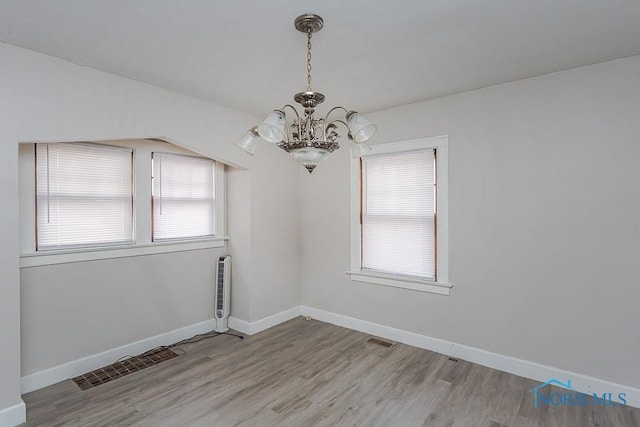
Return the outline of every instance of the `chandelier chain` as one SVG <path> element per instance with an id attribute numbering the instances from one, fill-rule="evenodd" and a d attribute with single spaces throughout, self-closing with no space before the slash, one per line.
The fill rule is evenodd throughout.
<path id="1" fill-rule="evenodd" d="M 309 30 L 307 33 L 307 80 L 308 84 L 307 91 L 310 92 L 312 91 L 311 64 L 311 44 L 312 32 Z"/>

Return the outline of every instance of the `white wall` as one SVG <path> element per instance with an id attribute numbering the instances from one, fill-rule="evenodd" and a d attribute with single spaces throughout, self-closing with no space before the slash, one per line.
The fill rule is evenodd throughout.
<path id="1" fill-rule="evenodd" d="M 186 326 L 195 324 L 214 317 L 213 292 L 215 257 L 227 253 L 224 248 L 209 249 L 25 268 L 21 269 L 21 300 L 22 376 L 24 376 Z"/>
<path id="2" fill-rule="evenodd" d="M 379 127 L 373 143 L 398 141 L 449 134 L 449 204 L 451 297 L 349 281 L 345 273 L 349 268 L 349 153 L 342 148 L 310 176 L 301 171 L 302 247 L 302 300 L 305 305 L 635 387 L 640 387 L 638 317 L 640 264 L 637 259 L 640 236 L 639 160 L 640 156 L 640 57 L 633 57 L 369 114 Z"/>
<path id="3" fill-rule="evenodd" d="M 256 177 L 251 183 L 251 238 L 254 288 L 252 294 L 251 321 L 255 321 L 300 304 L 300 209 L 298 172 L 303 168 L 286 153 L 274 145 L 263 143 L 257 150 L 252 170 Z"/>
<path id="4" fill-rule="evenodd" d="M 251 321 L 251 291 L 252 267 L 251 247 L 252 237 L 250 220 L 251 216 L 251 171 L 228 167 L 226 176 L 227 190 L 227 206 L 229 215 L 227 215 L 227 228 L 229 235 L 234 237 L 228 241 L 227 246 L 232 257 L 232 279 L 233 287 L 231 291 L 231 312 L 233 317 Z"/>
<path id="5" fill-rule="evenodd" d="M 0 340 L 3 344 L 0 354 L 0 411 L 20 404 L 20 314 L 18 236 L 18 185 L 17 181 L 18 173 L 18 145 L 2 143 L 0 147 L 0 204 L 3 208 L 3 212 L 0 216 Z M 5 115 L 1 114 L 3 124 L 0 128 L 0 138 L 4 141 L 11 140 L 14 136 L 9 128 L 5 126 Z M 3 94 L 5 90 L 0 90 L 0 98 L 4 104 Z"/>
<path id="6" fill-rule="evenodd" d="M 302 168 L 283 151 L 274 145 L 261 142 L 250 164 L 251 175 L 246 171 L 234 169 L 227 174 L 228 191 L 227 196 L 229 210 L 228 225 L 230 235 L 229 250 L 234 258 L 232 301 L 232 316 L 252 322 L 299 305 L 300 301 L 300 241 L 300 214 L 298 171 Z"/>
<path id="7" fill-rule="evenodd" d="M 0 134 L 0 201 L 5 209 L 0 220 L 0 338 L 4 348 L 0 355 L 0 410 L 20 403 L 20 294 L 18 234 L 18 143 L 33 141 L 64 141 L 164 137 L 194 151 L 231 164 L 248 167 L 248 186 L 239 189 L 250 202 L 244 208 L 251 208 L 253 197 L 260 207 L 273 189 L 273 199 L 288 206 L 298 206 L 298 170 L 290 167 L 252 169 L 252 160 L 233 145 L 236 138 L 260 119 L 253 116 L 8 45 L 0 44 L 0 113 L 2 120 Z M 83 352 L 124 344 L 141 336 L 173 329 L 202 320 L 209 308 L 206 303 L 194 301 L 208 299 L 210 290 L 201 284 L 209 280 L 210 272 L 197 268 L 202 261 L 216 255 L 218 249 L 187 253 L 52 266 L 24 271 L 25 279 L 31 284 L 23 290 L 23 321 L 28 329 L 50 315 L 60 323 L 46 326 L 58 332 L 71 327 L 76 329 L 68 341 L 89 340 L 82 348 Z M 274 314 L 282 309 L 282 301 L 297 306 L 299 292 L 289 292 L 298 286 L 298 277 L 288 270 L 290 262 L 275 257 L 269 252 L 263 257 L 270 265 L 280 263 L 271 282 L 246 283 L 244 291 L 260 310 L 259 314 Z M 104 311 L 82 325 L 67 310 L 70 304 L 59 301 L 67 291 L 76 293 L 78 299 L 105 298 L 115 304 L 113 312 L 122 315 L 117 319 Z M 261 231 L 260 238 L 292 246 L 289 251 L 294 253 L 299 241 L 299 227 L 285 227 L 275 209 L 264 209 L 260 210 L 252 232 L 262 224 L 275 222 L 278 226 Z M 41 339 L 48 331 L 41 328 L 32 338 L 24 337 L 24 364 L 29 372 L 75 357 L 74 349 L 56 349 L 49 360 L 38 360 L 30 353 L 55 339 Z M 137 284 L 157 264 L 164 264 L 166 277 L 155 284 L 149 281 Z M 262 161 L 278 165 L 287 156 L 268 148 L 255 156 Z M 178 297 L 172 283 L 190 268 L 198 270 L 183 286 L 186 291 Z M 67 278 L 75 279 L 61 294 L 46 286 L 50 276 L 60 284 Z M 269 299 L 263 301 L 264 287 L 278 283 L 272 290 L 276 295 L 283 293 L 277 303 Z M 119 293 L 128 288 L 134 299 L 116 300 L 105 287 Z M 262 259 L 260 251 L 270 249 L 260 245 L 251 255 L 256 259 Z M 249 322 L 252 314 L 235 304 L 241 315 Z M 87 281 L 101 288 L 99 292 L 82 286 Z M 92 271 L 102 272 L 105 276 L 95 280 L 89 277 Z M 108 321 L 115 321 L 119 327 L 106 331 Z M 229 193 L 236 191 L 235 180 L 227 184 Z M 172 313 L 160 320 L 160 307 Z M 266 267 L 263 263 L 252 263 L 257 272 Z M 261 195 L 248 190 L 253 186 L 260 189 Z M 247 214 L 230 210 L 228 216 Z M 278 187 L 269 187 L 268 182 L 278 182 Z M 241 265 L 247 260 L 235 260 Z M 56 302 L 48 301 L 55 295 Z"/>

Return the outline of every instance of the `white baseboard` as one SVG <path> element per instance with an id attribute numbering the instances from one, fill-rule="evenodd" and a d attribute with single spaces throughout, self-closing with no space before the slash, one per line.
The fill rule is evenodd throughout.
<path id="1" fill-rule="evenodd" d="M 301 315 L 301 306 L 297 306 L 275 314 L 253 322 L 249 322 L 232 317 L 229 318 L 229 327 L 245 334 L 252 335 L 263 331 L 279 324 L 285 322 Z"/>
<path id="2" fill-rule="evenodd" d="M 251 335 L 251 323 L 244 320 L 240 319 L 230 316 L 228 320 L 228 326 L 232 329 L 247 335 Z"/>
<path id="3" fill-rule="evenodd" d="M 216 323 L 215 318 L 181 328 L 96 354 L 69 362 L 22 377 L 22 394 L 37 390 L 113 363 L 120 358 L 126 355 L 140 354 L 158 346 L 169 345 L 198 334 L 209 332 L 215 329 Z"/>
<path id="4" fill-rule="evenodd" d="M 537 381 L 542 383 L 554 378 L 564 382 L 571 380 L 572 388 L 577 391 L 591 395 L 596 392 L 600 396 L 604 393 L 626 393 L 627 405 L 640 409 L 640 389 L 599 379 L 586 375 L 560 369 L 475 348 L 374 323 L 306 306 L 301 306 L 300 313 L 318 320 L 413 346 L 432 351 Z"/>
<path id="5" fill-rule="evenodd" d="M 250 334 L 255 334 L 292 319 L 301 315 L 301 306 L 298 306 L 275 314 L 251 323 L 250 326 Z"/>
<path id="6" fill-rule="evenodd" d="M 0 409 L 0 427 L 13 427 L 26 422 L 26 408 L 25 404 L 22 400 L 20 403 L 13 406 L 2 409 Z"/>

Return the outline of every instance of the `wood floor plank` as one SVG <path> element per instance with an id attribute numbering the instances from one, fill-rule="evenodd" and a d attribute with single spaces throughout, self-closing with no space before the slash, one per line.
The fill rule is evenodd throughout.
<path id="1" fill-rule="evenodd" d="M 575 427 L 601 426 L 630 427 L 640 425 L 640 410 L 628 407 L 534 407 L 530 389 L 537 386 L 537 382 L 464 361 L 452 361 L 446 356 L 400 344 L 389 348 L 368 342 L 369 335 L 313 320 L 298 318 L 243 340 L 224 335 L 179 347 L 176 351 L 185 353 L 176 358 L 89 390 L 82 391 L 70 380 L 23 396 L 27 406 L 27 426 L 261 426 L 400 426 Z"/>

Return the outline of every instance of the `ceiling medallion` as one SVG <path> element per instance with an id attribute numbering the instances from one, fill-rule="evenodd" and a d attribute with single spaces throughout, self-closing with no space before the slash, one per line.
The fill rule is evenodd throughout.
<path id="1" fill-rule="evenodd" d="M 297 30 L 307 35 L 307 90 L 294 95 L 294 100 L 304 108 L 302 116 L 293 105 L 288 104 L 279 109 L 274 110 L 262 123 L 246 132 L 236 144 L 246 152 L 253 155 L 259 139 L 276 144 L 288 153 L 311 173 L 320 162 L 329 156 L 329 154 L 339 148 L 338 139 L 338 126 L 342 125 L 346 130 L 353 157 L 360 157 L 370 151 L 371 147 L 366 142 L 375 134 L 376 126 L 358 113 L 340 106 L 332 107 L 323 119 L 314 116 L 316 106 L 324 101 L 325 97 L 322 93 L 312 91 L 311 66 L 311 44 L 312 34 L 321 30 L 325 21 L 319 16 L 314 14 L 304 14 L 295 19 L 294 25 Z M 342 109 L 345 119 L 330 119 L 332 113 Z M 289 122 L 284 109 L 292 110 L 294 119 Z"/>

